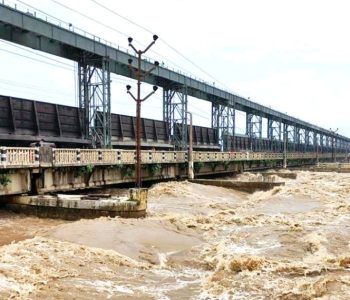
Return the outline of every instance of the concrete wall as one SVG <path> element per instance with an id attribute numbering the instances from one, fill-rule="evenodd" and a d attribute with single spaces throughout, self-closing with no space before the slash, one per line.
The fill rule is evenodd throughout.
<path id="1" fill-rule="evenodd" d="M 0 174 L 0 176 L 5 176 L 11 181 L 5 186 L 0 184 L 0 196 L 6 195 L 10 195 L 26 193 L 30 191 L 31 189 L 31 173 L 29 169 L 16 169 L 12 170 L 4 171 Z"/>

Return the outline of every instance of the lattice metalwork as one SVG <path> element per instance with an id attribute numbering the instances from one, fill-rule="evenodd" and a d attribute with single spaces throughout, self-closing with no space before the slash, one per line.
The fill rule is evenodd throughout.
<path id="1" fill-rule="evenodd" d="M 268 119 L 267 126 L 267 137 L 270 141 L 270 144 L 271 150 L 281 150 L 280 147 L 282 139 L 282 122 L 273 120 L 272 119 Z"/>
<path id="2" fill-rule="evenodd" d="M 295 126 L 292 126 L 288 124 L 284 124 L 283 135 L 283 141 L 286 140 L 286 146 L 288 151 L 294 151 L 295 149 L 295 130 Z"/>
<path id="3" fill-rule="evenodd" d="M 108 59 L 94 59 L 83 56 L 78 64 L 79 80 L 79 106 L 83 113 L 83 120 L 82 120 L 85 138 L 91 139 L 94 147 L 98 147 L 107 148 L 111 147 L 111 103 L 110 76 L 109 63 Z"/>
<path id="4" fill-rule="evenodd" d="M 187 90 L 186 86 L 173 86 L 163 90 L 163 120 L 168 123 L 169 136 L 171 137 L 172 141 L 177 149 L 187 149 L 187 111 L 188 103 Z"/>
<path id="5" fill-rule="evenodd" d="M 212 128 L 216 129 L 218 133 L 218 140 L 222 151 L 229 151 L 231 147 L 231 143 L 227 143 L 228 136 L 234 137 L 235 131 L 235 111 L 234 107 L 218 104 L 212 103 L 212 117 L 211 122 Z"/>
<path id="6" fill-rule="evenodd" d="M 250 147 L 253 151 L 254 150 L 255 146 L 259 146 L 255 143 L 258 138 L 260 142 L 262 138 L 262 117 L 254 114 L 252 113 L 247 113 L 246 116 L 246 134 L 248 135 L 250 142 Z"/>

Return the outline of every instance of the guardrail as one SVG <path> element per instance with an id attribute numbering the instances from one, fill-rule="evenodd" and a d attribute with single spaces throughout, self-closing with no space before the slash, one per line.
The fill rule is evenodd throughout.
<path id="1" fill-rule="evenodd" d="M 53 154 L 52 159 L 52 166 L 59 167 L 66 166 L 87 165 L 91 164 L 96 165 L 107 165 L 134 164 L 136 160 L 136 154 L 134 150 L 102 149 L 52 149 Z M 181 163 L 187 161 L 187 152 L 165 151 L 142 151 L 141 156 L 141 160 L 143 164 L 166 163 Z"/>
<path id="2" fill-rule="evenodd" d="M 39 162 L 39 148 L 32 148 L 34 147 L 29 148 L 21 147 L 0 147 L 1 159 L 0 168 L 10 168 L 33 167 L 39 167 L 40 163 Z"/>
<path id="3" fill-rule="evenodd" d="M 106 149 L 72 149 L 50 148 L 44 147 L 40 148 L 36 147 L 27 148 L 19 147 L 0 147 L 1 159 L 0 168 L 19 168 L 23 167 L 27 168 L 46 167 L 81 166 L 88 165 L 111 165 L 134 164 L 136 159 L 136 154 L 134 150 Z M 283 160 L 284 153 L 258 152 L 193 152 L 194 162 L 229 161 L 245 161 L 268 160 Z M 141 158 L 143 164 L 170 163 L 187 163 L 188 155 L 186 151 L 142 151 Z M 287 153 L 287 160 L 306 159 L 316 159 L 317 157 L 321 159 L 329 159 L 333 157 L 332 153 Z M 348 158 L 347 153 L 337 153 L 336 158 Z"/>

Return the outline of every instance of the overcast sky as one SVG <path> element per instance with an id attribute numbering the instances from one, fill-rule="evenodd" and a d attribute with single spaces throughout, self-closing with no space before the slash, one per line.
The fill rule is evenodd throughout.
<path id="1" fill-rule="evenodd" d="M 339 129 L 339 133 L 350 136 L 350 124 L 348 116 L 350 93 L 350 41 L 348 37 L 350 2 L 337 0 L 330 1 L 314 0 L 263 0 L 226 0 L 210 1 L 182 0 L 172 1 L 150 0 L 146 1 L 138 0 L 119 1 L 97 0 L 72 1 L 58 0 L 4 0 L 9 4 L 33 11 L 27 4 L 41 11 L 73 25 L 76 31 L 80 28 L 122 47 L 127 47 L 127 37 L 132 36 L 138 42 L 137 47 L 148 44 L 152 39 L 152 32 L 161 37 L 147 55 L 171 67 L 194 75 L 257 102 L 325 128 Z M 28 51 L 1 41 L 0 46 L 1 73 L 0 78 L 0 94 L 15 96 L 69 105 L 76 105 L 75 63 L 32 50 Z M 135 105 L 125 91 L 125 86 L 130 80 L 113 75 L 112 96 L 112 112 L 134 115 Z M 210 126 L 210 103 L 190 98 L 189 109 L 194 112 L 194 120 L 197 125 Z M 162 119 L 162 93 L 159 89 L 156 95 L 143 104 L 142 117 Z M 244 132 L 244 113 L 238 113 L 237 132 Z M 98 6 L 96 2 L 105 5 L 110 11 Z M 149 90 L 150 86 L 144 85 L 144 94 Z M 67 8 L 75 9 L 86 18 Z M 143 29 L 125 19 L 141 25 Z"/>

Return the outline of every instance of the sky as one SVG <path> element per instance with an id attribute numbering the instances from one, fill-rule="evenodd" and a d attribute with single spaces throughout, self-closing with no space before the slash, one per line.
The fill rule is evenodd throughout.
<path id="1" fill-rule="evenodd" d="M 167 66 L 199 78 L 257 102 L 327 129 L 337 130 L 341 134 L 350 137 L 349 109 L 350 89 L 350 41 L 348 37 L 350 2 L 339 0 L 282 0 L 218 0 L 214 2 L 205 0 L 180 0 L 174 1 L 150 0 L 146 1 L 138 0 L 119 1 L 101 0 L 68 1 L 64 0 L 4 0 L 6 4 L 31 12 L 36 11 L 37 16 L 44 18 L 44 12 L 48 20 L 64 26 L 71 22 L 75 31 L 83 30 L 109 41 L 123 49 L 128 47 L 127 37 L 132 36 L 138 49 L 151 42 L 153 33 L 161 37 L 146 55 L 163 63 Z M 0 94 L 69 105 L 77 105 L 77 67 L 74 62 L 9 43 L 0 40 Z M 135 103 L 126 93 L 125 84 L 135 84 L 129 79 L 112 75 L 112 112 L 135 116 Z M 189 111 L 193 112 L 195 125 L 210 126 L 210 103 L 189 97 Z M 162 119 L 162 92 L 160 88 L 155 95 L 142 104 L 142 117 Z M 236 123 L 238 133 L 244 133 L 245 114 L 238 111 Z M 152 88 L 143 83 L 143 93 L 147 94 Z M 104 5 L 108 10 L 99 6 Z"/>

